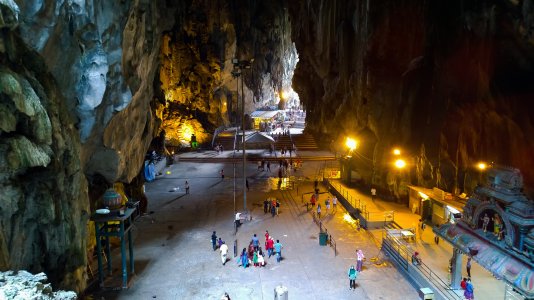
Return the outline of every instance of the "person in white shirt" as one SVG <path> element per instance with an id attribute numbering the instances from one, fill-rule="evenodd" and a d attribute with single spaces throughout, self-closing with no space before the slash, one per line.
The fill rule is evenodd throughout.
<path id="1" fill-rule="evenodd" d="M 223 240 L 221 247 L 220 245 L 221 257 L 222 263 L 224 266 L 227 260 L 228 246 L 226 245 L 224 241 Z"/>

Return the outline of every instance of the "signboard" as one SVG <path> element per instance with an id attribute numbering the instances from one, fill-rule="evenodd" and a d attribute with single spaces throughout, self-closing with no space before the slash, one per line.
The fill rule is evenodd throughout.
<path id="1" fill-rule="evenodd" d="M 325 168 L 324 171 L 324 178 L 337 179 L 341 178 L 341 174 L 339 168 Z"/>

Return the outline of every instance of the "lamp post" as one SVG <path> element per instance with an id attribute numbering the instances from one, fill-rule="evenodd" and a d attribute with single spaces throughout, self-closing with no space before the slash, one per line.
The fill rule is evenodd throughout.
<path id="1" fill-rule="evenodd" d="M 245 211 L 247 210 L 246 203 L 246 158 L 246 153 L 245 130 L 245 107 L 244 86 L 244 82 L 241 78 L 242 86 L 242 101 L 241 114 L 242 118 L 241 122 L 242 130 L 242 136 L 243 158 L 243 206 L 244 204 L 243 210 Z M 239 78 L 242 74 L 242 69 L 250 69 L 252 63 L 255 59 L 247 60 L 240 60 L 235 57 L 232 61 L 234 66 L 234 70 L 232 71 L 232 75 L 237 78 L 238 96 L 239 94 Z"/>

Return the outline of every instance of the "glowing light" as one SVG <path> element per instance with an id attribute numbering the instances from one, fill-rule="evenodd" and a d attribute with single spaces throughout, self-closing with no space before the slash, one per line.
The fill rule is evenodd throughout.
<path id="1" fill-rule="evenodd" d="M 191 141 L 191 137 L 194 132 L 194 131 L 193 127 L 189 124 L 188 123 L 184 123 L 182 126 L 182 138 L 187 141 Z"/>
<path id="2" fill-rule="evenodd" d="M 428 200 L 429 198 L 429 196 L 421 192 L 419 192 L 420 197 L 424 200 Z"/>
<path id="3" fill-rule="evenodd" d="M 169 175 L 171 174 L 171 171 L 166 171 L 166 174 Z"/>
<path id="4" fill-rule="evenodd" d="M 399 159 L 395 161 L 395 167 L 401 169 L 405 167 L 406 166 L 406 162 L 402 159 Z"/>
<path id="5" fill-rule="evenodd" d="M 354 224 L 355 222 L 355 220 L 349 215 L 351 214 L 345 213 L 343 217 L 344 221 L 345 221 L 350 224 Z"/>
<path id="6" fill-rule="evenodd" d="M 285 100 L 286 99 L 289 97 L 289 93 L 286 91 L 282 91 L 280 97 L 281 95 L 281 98 Z"/>
<path id="7" fill-rule="evenodd" d="M 400 155 L 401 154 L 401 150 L 397 148 L 394 148 L 393 150 L 393 154 L 396 155 Z"/>
<path id="8" fill-rule="evenodd" d="M 346 145 L 351 151 L 357 148 L 358 142 L 355 140 L 351 138 L 349 138 L 347 137 L 346 141 Z"/>
<path id="9" fill-rule="evenodd" d="M 447 205 L 448 210 L 453 213 L 455 214 L 459 214 L 461 212 L 455 208 L 451 206 Z"/>
<path id="10" fill-rule="evenodd" d="M 483 162 L 479 162 L 481 163 L 478 163 L 477 167 L 481 170 L 485 170 L 487 167 L 487 165 Z"/>

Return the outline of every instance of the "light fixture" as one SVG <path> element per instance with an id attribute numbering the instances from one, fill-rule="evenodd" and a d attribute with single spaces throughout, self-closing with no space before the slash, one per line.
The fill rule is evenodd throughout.
<path id="1" fill-rule="evenodd" d="M 355 140 L 351 138 L 347 137 L 346 141 L 346 145 L 351 151 L 357 148 L 358 142 Z"/>
<path id="2" fill-rule="evenodd" d="M 397 159 L 395 162 L 395 167 L 399 169 L 401 169 L 405 167 L 406 166 L 406 162 L 402 159 Z"/>
<path id="3" fill-rule="evenodd" d="M 394 148 L 393 150 L 393 154 L 398 156 L 399 155 L 401 154 L 401 150 L 397 148 Z"/>
<path id="4" fill-rule="evenodd" d="M 482 162 L 481 162 L 477 164 L 477 166 L 481 171 L 482 169 L 482 171 L 486 169 L 487 167 L 486 163 Z"/>

